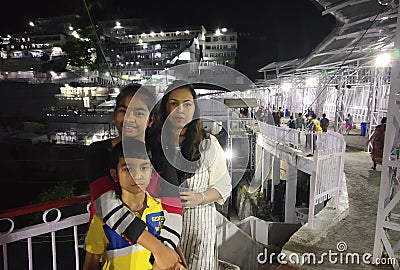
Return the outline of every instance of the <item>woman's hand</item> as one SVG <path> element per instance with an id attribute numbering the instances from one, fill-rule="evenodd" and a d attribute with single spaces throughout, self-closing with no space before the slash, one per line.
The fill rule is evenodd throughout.
<path id="1" fill-rule="evenodd" d="M 201 205 L 203 200 L 202 195 L 201 193 L 197 193 L 192 191 L 186 191 L 184 192 L 180 192 L 180 196 L 182 203 L 182 207 L 185 208 L 189 208 L 194 207 L 198 205 Z"/>

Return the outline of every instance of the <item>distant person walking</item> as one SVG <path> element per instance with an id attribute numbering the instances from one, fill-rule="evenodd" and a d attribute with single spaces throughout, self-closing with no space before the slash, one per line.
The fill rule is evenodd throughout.
<path id="1" fill-rule="evenodd" d="M 350 113 L 348 113 L 346 118 L 344 119 L 345 121 L 345 126 L 346 134 L 349 135 L 351 128 L 352 130 L 353 124 L 353 119 Z"/>
<path id="2" fill-rule="evenodd" d="M 293 116 L 290 116 L 290 120 L 287 122 L 287 126 L 291 129 L 296 129 L 296 123 L 294 119 L 293 120 Z"/>
<path id="3" fill-rule="evenodd" d="M 376 127 L 373 133 L 369 139 L 367 143 L 367 146 L 371 141 L 372 145 L 371 158 L 373 162 L 373 167 L 372 165 L 371 169 L 376 170 L 376 168 L 377 164 L 382 165 L 383 152 L 385 135 L 387 117 L 383 117 L 381 120 L 381 124 Z"/>
<path id="4" fill-rule="evenodd" d="M 300 128 L 300 130 L 304 130 L 305 129 L 304 122 L 304 118 L 301 112 L 300 114 L 299 112 L 298 116 L 295 121 L 296 121 L 296 128 Z"/>
<path id="5" fill-rule="evenodd" d="M 322 132 L 327 132 L 327 131 L 329 124 L 329 119 L 326 118 L 326 114 L 324 112 L 322 115 L 322 119 L 320 121 L 320 125 L 322 129 Z"/>

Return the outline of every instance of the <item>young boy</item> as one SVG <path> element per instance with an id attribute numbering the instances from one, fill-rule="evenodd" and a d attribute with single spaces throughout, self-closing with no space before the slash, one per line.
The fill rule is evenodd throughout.
<path id="1" fill-rule="evenodd" d="M 152 169 L 146 148 L 144 143 L 133 138 L 127 138 L 124 142 L 124 150 L 121 142 L 114 146 L 112 153 L 112 167 L 110 170 L 110 174 L 113 180 L 118 183 L 121 189 L 121 199 L 123 203 L 123 207 L 127 208 L 146 224 L 146 230 L 154 236 L 159 237 L 165 218 L 163 208 L 161 202 L 153 198 L 145 191 L 150 181 Z M 86 238 L 86 256 L 83 270 L 97 270 L 100 259 L 102 257 L 103 265 L 102 269 L 144 269 L 142 270 L 152 269 L 149 259 L 151 252 L 137 243 L 132 244 L 126 239 L 105 224 L 99 216 L 95 214 L 91 222 Z M 164 245 L 160 241 L 159 245 Z"/>

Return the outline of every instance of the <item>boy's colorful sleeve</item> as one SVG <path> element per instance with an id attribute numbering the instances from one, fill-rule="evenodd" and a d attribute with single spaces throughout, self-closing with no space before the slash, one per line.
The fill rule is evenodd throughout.
<path id="1" fill-rule="evenodd" d="M 178 246 L 181 237 L 182 229 L 182 210 L 180 198 L 161 198 L 161 201 L 164 212 L 165 219 L 159 238 L 163 243 L 174 249 Z"/>
<path id="2" fill-rule="evenodd" d="M 94 202 L 94 206 L 96 210 L 97 215 L 102 219 L 104 223 L 121 235 L 126 239 L 132 244 L 137 241 L 137 239 L 142 233 L 145 230 L 146 226 L 145 222 L 135 216 L 135 214 L 129 211 L 127 208 L 123 207 L 122 201 L 116 197 L 116 193 L 115 190 L 109 190 L 98 197 Z"/>
<path id="3" fill-rule="evenodd" d="M 101 220 L 95 215 L 91 221 L 90 226 L 85 239 L 85 245 L 86 251 L 91 253 L 94 254 L 103 254 L 108 244 L 108 241 L 105 235 L 103 228 L 103 224 Z"/>
<path id="4" fill-rule="evenodd" d="M 174 249 L 178 246 L 181 237 L 182 227 L 182 208 L 178 190 L 177 187 L 166 182 L 166 180 L 158 176 L 163 175 L 165 177 L 166 171 L 161 171 L 157 174 L 152 174 L 151 185 L 148 186 L 147 190 L 151 196 L 160 198 L 165 218 L 164 224 L 160 233 L 159 238 L 163 243 L 170 247 Z"/>

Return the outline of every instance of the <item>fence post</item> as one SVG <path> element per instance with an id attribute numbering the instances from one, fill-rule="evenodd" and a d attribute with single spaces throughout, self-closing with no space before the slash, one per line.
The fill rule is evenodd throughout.
<path id="1" fill-rule="evenodd" d="M 311 229 L 315 228 L 313 223 L 314 219 L 315 205 L 315 197 L 317 181 L 318 160 L 318 149 L 315 153 L 313 164 L 312 173 L 310 179 L 310 187 L 309 204 L 308 221 L 308 225 Z"/>
<path id="2" fill-rule="evenodd" d="M 285 207 L 285 223 L 294 223 L 296 218 L 295 206 L 296 202 L 297 177 L 297 168 L 289 164 L 288 167 L 287 177 L 286 182 L 286 186 Z"/>

